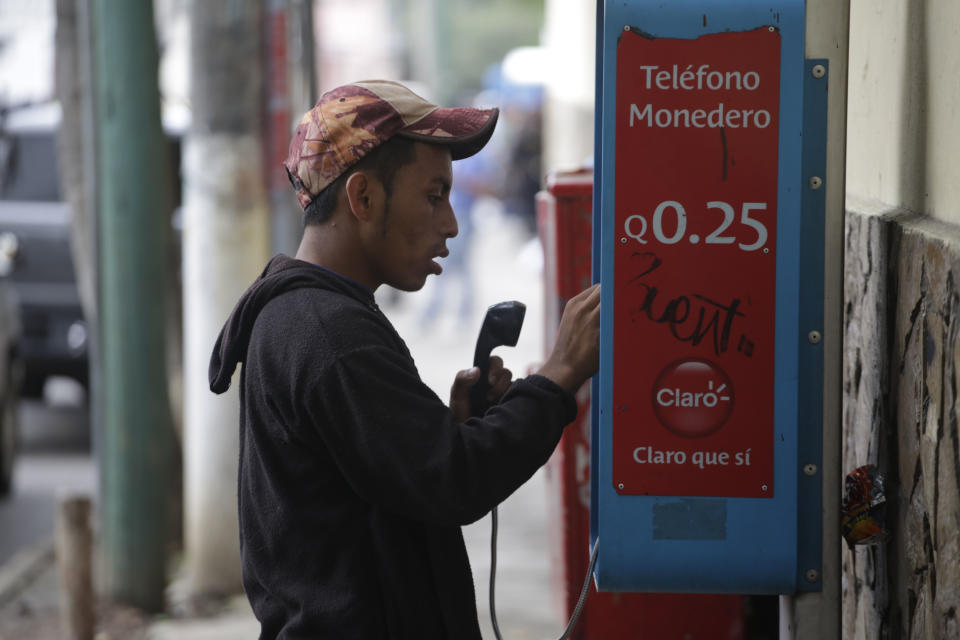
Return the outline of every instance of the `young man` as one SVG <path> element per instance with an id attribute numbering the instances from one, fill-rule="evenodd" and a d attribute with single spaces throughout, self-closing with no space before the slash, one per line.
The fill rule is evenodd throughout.
<path id="1" fill-rule="evenodd" d="M 277 255 L 239 301 L 217 340 L 210 366 L 211 390 L 224 392 L 241 361 L 239 509 L 244 588 L 262 626 L 261 638 L 480 639 L 472 577 L 459 526 L 479 519 L 526 481 L 548 458 L 577 410 L 573 394 L 598 368 L 599 288 L 593 287 L 567 303 L 555 349 L 537 374 L 514 382 L 498 357 L 491 358 L 491 401 L 499 401 L 482 418 L 469 418 L 469 389 L 480 374 L 476 367 L 457 373 L 448 407 L 421 381 L 407 347 L 375 303 L 373 292 L 383 283 L 407 291 L 420 290 L 428 275 L 443 271 L 435 259 L 447 255 L 446 240 L 457 235 L 457 223 L 449 201 L 452 161 L 478 152 L 491 136 L 498 111 L 436 108 L 398 83 L 370 81 L 340 87 L 325 94 L 296 129 L 285 164 L 305 214 L 305 230 L 296 258 Z"/>

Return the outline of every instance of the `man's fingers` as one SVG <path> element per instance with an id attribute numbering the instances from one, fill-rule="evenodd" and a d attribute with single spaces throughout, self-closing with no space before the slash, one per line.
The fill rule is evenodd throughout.
<path id="1" fill-rule="evenodd" d="M 488 402 L 494 404 L 498 402 L 509 387 L 512 382 L 512 372 L 508 369 L 501 367 L 498 371 L 496 377 L 491 379 L 491 387 L 488 393 Z"/>
<path id="2" fill-rule="evenodd" d="M 494 384 L 499 377 L 500 373 L 504 368 L 503 360 L 498 356 L 494 355 L 489 358 L 489 368 L 488 381 L 491 386 Z"/>
<path id="3" fill-rule="evenodd" d="M 599 323 L 601 296 L 600 284 L 594 284 L 570 299 L 564 309 L 554 346 L 548 359 L 539 372 L 571 392 L 575 392 L 586 379 L 595 374 L 598 367 L 599 353 Z"/>
<path id="4" fill-rule="evenodd" d="M 470 416 L 470 390 L 479 380 L 481 373 L 480 367 L 471 367 L 471 368 L 459 371 L 456 375 L 450 391 L 450 407 L 454 414 L 454 418 L 459 422 L 466 421 Z M 498 356 L 490 356 L 489 365 L 487 401 L 491 404 L 497 404 L 512 382 L 512 372 L 504 366 L 503 360 Z"/>
<path id="5" fill-rule="evenodd" d="M 476 383 L 480 376 L 480 369 L 477 367 L 471 367 L 471 368 L 458 371 L 455 377 L 451 390 L 451 395 L 460 392 L 468 393 L 469 388 Z"/>
<path id="6" fill-rule="evenodd" d="M 481 370 L 477 367 L 472 367 L 458 372 L 451 387 L 450 398 L 450 408 L 454 415 L 455 422 L 465 422 L 470 416 L 470 401 L 469 390 L 479 379 Z"/>
<path id="7" fill-rule="evenodd" d="M 600 283 L 596 283 L 578 293 L 577 295 L 570 299 L 570 302 L 577 301 L 583 301 L 584 306 L 591 307 L 595 306 L 599 303 L 601 291 Z"/>
<path id="8" fill-rule="evenodd" d="M 459 371 L 456 375 L 452 385 L 450 394 L 451 398 L 451 405 L 463 403 L 469 406 L 469 389 L 479 380 L 480 374 L 480 370 L 477 366 L 472 368 Z"/>

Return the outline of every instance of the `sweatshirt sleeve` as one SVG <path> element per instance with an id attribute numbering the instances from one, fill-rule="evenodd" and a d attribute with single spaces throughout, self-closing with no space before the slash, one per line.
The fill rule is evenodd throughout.
<path id="1" fill-rule="evenodd" d="M 343 476 L 362 498 L 406 517 L 442 524 L 468 524 L 483 516 L 525 482 L 548 459 L 560 439 L 563 427 L 577 417 L 574 397 L 547 378 L 534 375 L 514 382 L 498 405 L 491 408 L 485 416 L 455 425 L 450 409 L 421 381 L 411 362 L 392 349 L 382 346 L 369 346 L 339 357 L 316 380 L 307 403 L 314 424 Z"/>

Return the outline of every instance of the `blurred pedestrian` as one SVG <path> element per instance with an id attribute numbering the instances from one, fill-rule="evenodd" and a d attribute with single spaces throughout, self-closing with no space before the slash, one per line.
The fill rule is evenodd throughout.
<path id="1" fill-rule="evenodd" d="M 518 84 L 500 76 L 498 84 L 499 93 L 503 101 L 504 154 L 502 197 L 505 213 L 521 222 L 524 230 L 530 236 L 536 236 L 536 216 L 535 197 L 542 185 L 542 118 L 543 90 L 541 85 Z"/>
<path id="2" fill-rule="evenodd" d="M 279 638 L 480 639 L 473 583 L 460 526 L 477 520 L 512 493 L 547 460 L 577 410 L 573 394 L 598 366 L 599 288 L 595 286 L 568 302 L 554 349 L 538 373 L 515 381 L 498 357 L 491 358 L 489 402 L 498 403 L 481 418 L 470 418 L 469 389 L 480 376 L 477 367 L 456 373 L 448 406 L 421 381 L 406 345 L 374 302 L 374 291 L 384 283 L 405 291 L 420 290 L 428 276 L 443 271 L 435 259 L 447 255 L 446 242 L 459 231 L 449 200 L 453 161 L 473 155 L 487 143 L 497 120 L 498 110 L 436 108 L 398 83 L 370 80 L 340 87 L 324 94 L 298 125 L 285 164 L 306 216 L 303 238 L 295 258 L 278 254 L 240 299 L 217 340 L 211 360 L 209 385 L 217 394 L 225 391 L 241 361 L 239 512 L 244 589 L 261 624 L 261 640 Z"/>
<path id="3" fill-rule="evenodd" d="M 509 109 L 507 114 L 510 120 L 512 134 L 508 154 L 503 190 L 503 202 L 506 213 L 517 218 L 522 222 L 524 230 L 531 236 L 536 235 L 536 215 L 535 200 L 536 194 L 541 188 L 542 168 L 541 157 L 542 153 L 541 116 L 539 110 L 516 107 Z"/>

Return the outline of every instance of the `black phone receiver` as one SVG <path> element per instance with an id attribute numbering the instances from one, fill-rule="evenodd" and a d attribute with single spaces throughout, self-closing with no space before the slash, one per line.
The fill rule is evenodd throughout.
<path id="1" fill-rule="evenodd" d="M 471 416 L 482 416 L 490 406 L 487 397 L 490 388 L 489 377 L 489 361 L 492 350 L 499 346 L 516 346 L 523 323 L 526 308 L 524 304 L 518 301 L 508 301 L 495 304 L 488 308 L 477 339 L 473 364 L 481 370 L 480 378 L 470 390 Z"/>

